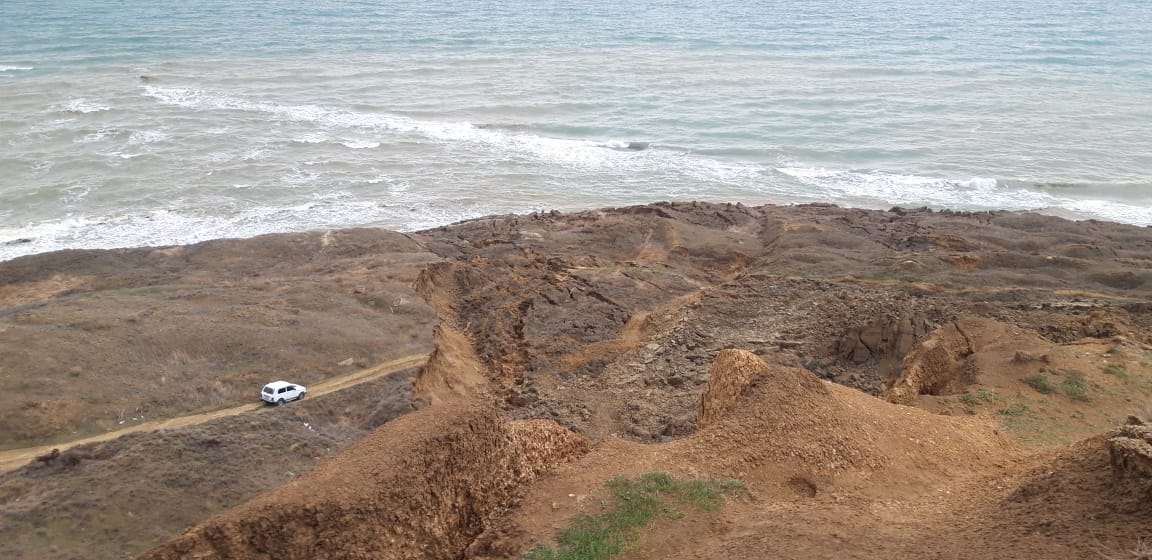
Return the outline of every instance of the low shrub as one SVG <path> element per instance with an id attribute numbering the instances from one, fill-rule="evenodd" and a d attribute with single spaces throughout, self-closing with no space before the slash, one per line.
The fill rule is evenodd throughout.
<path id="1" fill-rule="evenodd" d="M 1042 394 L 1050 394 L 1055 391 L 1046 372 L 1041 371 L 1035 375 L 1024 378 L 1023 382 Z"/>
<path id="2" fill-rule="evenodd" d="M 1086 377 L 1083 372 L 1076 370 L 1065 370 L 1064 377 L 1062 384 L 1065 394 L 1074 400 L 1081 401 L 1088 401 Z"/>

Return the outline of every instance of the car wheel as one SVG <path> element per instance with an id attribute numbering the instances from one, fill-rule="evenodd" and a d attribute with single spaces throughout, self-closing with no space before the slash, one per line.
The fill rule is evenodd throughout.
<path id="1" fill-rule="evenodd" d="M 285 402 L 285 400 L 283 399 L 279 399 L 276 403 L 277 406 L 283 405 Z"/>
<path id="2" fill-rule="evenodd" d="M 297 400 L 302 400 L 305 398 L 306 394 L 306 392 L 302 392 L 299 396 Z"/>

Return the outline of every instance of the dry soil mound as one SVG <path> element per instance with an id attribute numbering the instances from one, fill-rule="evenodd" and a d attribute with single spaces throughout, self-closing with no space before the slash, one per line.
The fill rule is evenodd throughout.
<path id="1" fill-rule="evenodd" d="M 889 404 L 855 390 L 821 380 L 806 369 L 769 366 L 751 354 L 741 352 L 739 361 L 730 356 L 717 360 L 712 373 L 721 378 L 740 378 L 757 371 L 727 417 L 710 420 L 708 427 L 692 437 L 670 444 L 685 460 L 706 461 L 711 470 L 752 478 L 775 478 L 782 472 L 803 472 L 815 479 L 842 478 L 844 482 L 864 481 L 878 476 L 886 480 L 898 480 L 909 488 L 918 480 L 965 473 L 1013 454 L 1016 445 L 997 433 L 992 423 L 984 419 L 940 416 L 915 408 Z M 708 400 L 723 402 L 706 391 L 702 411 L 716 408 Z"/>
<path id="2" fill-rule="evenodd" d="M 489 525 L 494 515 L 510 505 L 524 484 L 549 467 L 585 452 L 588 441 L 549 422 L 507 423 L 489 406 L 459 401 L 450 407 L 431 407 L 391 422 L 345 453 L 278 490 L 228 512 L 184 533 L 178 538 L 141 556 L 146 559 L 220 558 L 239 559 L 325 559 L 450 558 L 459 556 Z"/>
<path id="3" fill-rule="evenodd" d="M 700 400 L 697 423 L 700 428 L 704 428 L 718 421 L 727 415 L 754 380 L 768 371 L 767 365 L 758 357 L 752 353 L 740 350 L 729 349 L 719 352 L 708 373 L 709 377 L 705 388 Z"/>

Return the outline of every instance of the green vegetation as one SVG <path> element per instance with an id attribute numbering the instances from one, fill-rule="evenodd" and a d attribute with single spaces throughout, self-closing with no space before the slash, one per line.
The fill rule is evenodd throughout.
<path id="1" fill-rule="evenodd" d="M 1052 394 L 1055 390 L 1051 383 L 1047 372 L 1042 371 L 1034 375 L 1023 379 L 1023 382 L 1042 394 Z"/>
<path id="2" fill-rule="evenodd" d="M 726 495 L 737 496 L 747 493 L 743 482 L 732 480 L 721 481 L 710 479 L 679 481 L 665 473 L 647 473 L 635 479 L 619 477 L 606 483 L 614 497 L 612 503 L 602 502 L 602 512 L 594 515 L 581 515 L 574 520 L 571 526 L 556 534 L 557 549 L 540 545 L 523 554 L 524 560 L 595 560 L 612 558 L 622 552 L 626 545 L 637 538 L 639 530 L 660 517 L 678 519 L 684 515 L 672 505 L 689 506 L 696 509 L 710 511 L 718 509 Z"/>
<path id="3" fill-rule="evenodd" d="M 1081 401 L 1088 401 L 1085 374 L 1077 370 L 1064 370 L 1064 380 L 1062 384 L 1065 393 L 1074 400 Z"/>
<path id="4" fill-rule="evenodd" d="M 967 392 L 959 397 L 959 401 L 967 405 L 974 405 L 983 402 L 992 402 L 1000 399 L 995 393 L 985 389 L 981 389 L 975 393 Z"/>
<path id="5" fill-rule="evenodd" d="M 1073 400 L 1080 401 L 1088 401 L 1086 374 L 1083 371 L 1069 369 L 1055 372 L 1063 378 L 1059 385 L 1062 392 Z M 1057 392 L 1058 387 L 1054 383 L 1047 370 L 1043 370 L 1035 375 L 1023 378 L 1023 382 L 1042 394 L 1051 394 Z M 1110 371 L 1106 367 L 1105 372 L 1127 380 L 1127 373 L 1121 368 L 1116 371 Z M 1116 368 L 1116 366 L 1109 366 L 1109 368 Z"/>
<path id="6" fill-rule="evenodd" d="M 1124 381 L 1128 381 L 1130 377 L 1123 365 L 1109 365 L 1103 368 L 1104 373 L 1118 378 Z"/>
<path id="7" fill-rule="evenodd" d="M 997 410 L 997 413 L 1006 416 L 1022 416 L 1030 411 L 1029 407 L 1025 404 L 1019 403 L 1011 407 L 1007 407 Z"/>

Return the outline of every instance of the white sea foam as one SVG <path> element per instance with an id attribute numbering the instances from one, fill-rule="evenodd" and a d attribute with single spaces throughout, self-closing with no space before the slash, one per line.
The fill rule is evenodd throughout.
<path id="1" fill-rule="evenodd" d="M 264 146 L 248 149 L 241 157 L 241 160 L 246 161 L 254 161 L 263 159 L 266 155 L 268 151 Z"/>
<path id="2" fill-rule="evenodd" d="M 225 237 L 244 238 L 269 233 L 327 229 L 355 224 L 372 225 L 399 230 L 423 229 L 493 213 L 493 208 L 475 207 L 448 208 L 417 202 L 398 204 L 382 204 L 376 201 L 346 200 L 338 192 L 310 202 L 284 206 L 254 206 L 226 216 L 216 215 L 193 209 L 165 209 L 110 216 L 74 216 L 15 227 L 0 227 L 0 261 L 27 255 L 63 249 L 106 249 L 130 247 L 150 247 L 188 244 Z"/>
<path id="3" fill-rule="evenodd" d="M 30 166 L 30 170 L 34 176 L 38 176 L 42 175 L 51 171 L 56 164 L 52 161 L 40 161 Z"/>
<path id="4" fill-rule="evenodd" d="M 102 128 L 94 132 L 73 139 L 73 143 L 80 144 L 86 144 L 100 142 L 118 133 L 117 129 L 107 128 Z"/>
<path id="5" fill-rule="evenodd" d="M 353 149 L 365 149 L 376 148 L 380 146 L 380 142 L 364 141 L 345 141 L 339 143 L 346 147 Z"/>
<path id="6" fill-rule="evenodd" d="M 67 112 L 80 113 L 84 114 L 111 110 L 110 106 L 105 105 L 82 98 L 78 98 L 70 101 L 58 107 L 58 110 Z"/>
<path id="7" fill-rule="evenodd" d="M 307 185 L 315 183 L 320 176 L 320 172 L 299 168 L 301 167 L 293 167 L 290 173 L 283 175 L 280 179 L 281 183 L 288 186 L 298 186 Z"/>
<path id="8" fill-rule="evenodd" d="M 295 142 L 307 144 L 318 144 L 327 142 L 329 140 L 326 136 L 319 134 L 310 134 L 305 136 L 297 138 L 293 138 L 294 143 Z"/>
<path id="9" fill-rule="evenodd" d="M 373 170 L 374 175 L 370 178 L 362 180 L 363 183 L 370 185 L 377 185 L 382 184 L 386 185 L 389 196 L 404 196 L 412 185 L 406 180 L 396 178 L 377 170 Z"/>
<path id="10" fill-rule="evenodd" d="M 724 183 L 762 177 L 763 169 L 759 165 L 747 162 L 717 160 L 694 156 L 686 158 L 678 152 L 649 150 L 647 142 L 607 142 L 553 138 L 509 130 L 477 127 L 467 122 L 450 122 L 422 120 L 379 112 L 368 112 L 329 108 L 313 105 L 286 105 L 246 99 L 228 94 L 190 88 L 174 88 L 149 85 L 143 88 L 144 94 L 163 103 L 196 110 L 221 110 L 253 112 L 271 115 L 288 121 L 313 123 L 324 128 L 351 130 L 369 130 L 377 134 L 406 135 L 448 143 L 461 143 L 538 162 L 592 171 L 605 170 L 628 172 L 668 169 L 678 169 L 696 178 Z M 322 131 L 293 139 L 298 142 L 313 143 L 326 141 L 328 137 Z M 349 147 L 375 147 L 372 142 L 340 142 Z"/>
<path id="11" fill-rule="evenodd" d="M 816 192 L 830 199 L 847 200 L 873 200 L 873 205 L 906 205 L 980 209 L 1032 209 L 1053 205 L 1055 198 L 1048 194 L 1022 188 L 1009 188 L 990 178 L 974 178 L 966 180 L 953 180 L 911 175 L 903 175 L 880 172 L 861 172 L 832 170 L 818 168 L 779 167 L 777 171 L 817 190 Z"/>
<path id="12" fill-rule="evenodd" d="M 0 72 L 28 71 L 35 69 L 31 66 L 12 66 L 0 65 Z"/>
<path id="13" fill-rule="evenodd" d="M 137 131 L 132 131 L 127 142 L 132 145 L 139 145 L 152 143 L 161 141 L 168 138 L 168 134 L 161 130 L 141 130 Z"/>
<path id="14" fill-rule="evenodd" d="M 774 184 L 765 167 L 753 162 L 706 157 L 668 150 L 650 149 L 646 143 L 562 139 L 488 127 L 476 127 L 469 123 L 420 120 L 386 113 L 353 111 L 310 105 L 283 105 L 194 89 L 145 86 L 145 94 L 162 102 L 198 110 L 228 110 L 263 113 L 294 122 L 306 122 L 333 129 L 371 130 L 375 133 L 409 135 L 449 143 L 462 143 L 546 164 L 594 172 L 609 171 L 627 176 L 642 173 L 673 173 L 681 178 L 672 194 L 681 197 L 715 192 L 716 184 L 733 186 L 791 200 L 829 200 L 870 207 L 905 205 L 981 209 L 1031 209 L 1074 206 L 1049 194 L 1025 188 L 1008 187 L 991 178 L 956 180 L 878 172 L 861 172 L 799 167 L 780 167 L 775 170 L 805 185 L 804 191 L 789 191 L 786 186 Z M 286 185 L 314 184 L 318 175 L 297 170 L 281 180 Z M 295 140 L 309 143 L 329 141 L 327 135 L 319 132 Z M 355 148 L 375 148 L 379 142 L 341 141 L 344 146 Z"/>
<path id="15" fill-rule="evenodd" d="M 1049 213 L 1072 219 L 1096 219 L 1126 223 L 1144 226 L 1152 226 L 1152 208 L 1132 205 L 1114 201 L 1102 200 L 1080 200 L 1071 202 L 1055 211 L 1048 209 Z M 1061 214 L 1066 211 L 1068 215 Z"/>
<path id="16" fill-rule="evenodd" d="M 61 199 L 66 205 L 76 204 L 84 199 L 92 192 L 93 188 L 92 184 L 80 183 L 68 186 L 62 190 Z"/>
<path id="17" fill-rule="evenodd" d="M 973 178 L 965 180 L 952 180 L 910 175 L 901 175 L 878 172 L 859 172 L 830 170 L 819 168 L 782 167 L 775 170 L 818 190 L 814 194 L 836 201 L 845 201 L 850 204 L 878 208 L 894 205 L 977 210 L 1021 210 L 1036 211 L 1074 219 L 1100 219 L 1140 225 L 1152 225 L 1152 208 L 1104 200 L 1083 200 L 1030 189 L 1022 186 L 1012 187 L 991 178 Z"/>

